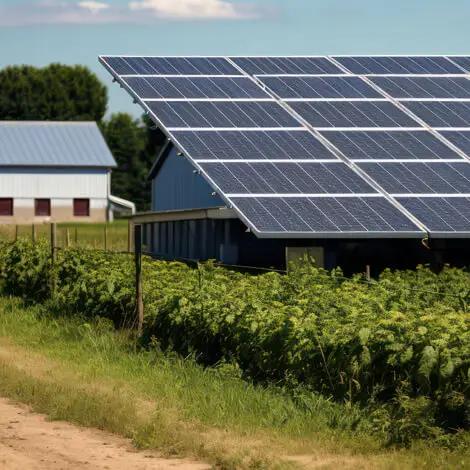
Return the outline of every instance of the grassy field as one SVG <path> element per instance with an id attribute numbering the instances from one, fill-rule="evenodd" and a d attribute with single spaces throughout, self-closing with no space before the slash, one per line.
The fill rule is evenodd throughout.
<path id="1" fill-rule="evenodd" d="M 151 351 L 137 351 L 132 341 L 122 332 L 116 332 L 101 320 L 94 324 L 76 317 L 64 319 L 39 307 L 26 308 L 19 300 L 0 298 L 0 394 L 31 405 L 38 411 L 49 414 L 52 419 L 59 419 L 103 429 L 130 437 L 137 447 L 157 448 L 167 455 L 196 457 L 226 468 L 289 468 L 296 467 L 322 469 L 391 469 L 470 468 L 470 456 L 468 448 L 453 453 L 421 443 L 408 450 L 393 450 L 364 432 L 351 430 L 360 413 L 356 408 L 333 403 L 316 395 L 303 396 L 302 405 L 277 390 L 255 387 L 239 379 L 231 369 L 204 369 L 191 360 L 163 354 L 156 348 Z"/>
<path id="2" fill-rule="evenodd" d="M 73 246 L 100 250 L 105 248 L 105 228 L 107 231 L 107 249 L 113 251 L 127 251 L 128 247 L 128 220 L 117 220 L 111 223 L 63 223 L 57 225 L 57 245 L 60 247 Z M 16 236 L 16 225 L 0 225 L 0 241 L 10 240 L 14 240 Z M 37 224 L 35 227 L 35 235 L 36 239 L 50 240 L 50 224 Z M 32 225 L 18 225 L 18 237 L 31 239 L 32 235 Z"/>

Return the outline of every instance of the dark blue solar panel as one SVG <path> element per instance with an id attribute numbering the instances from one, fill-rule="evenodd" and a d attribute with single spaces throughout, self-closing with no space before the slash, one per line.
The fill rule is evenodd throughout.
<path id="1" fill-rule="evenodd" d="M 149 108 L 167 128 L 234 128 L 239 127 L 254 128 L 265 127 L 270 128 L 293 127 L 300 127 L 300 123 L 275 102 L 196 102 L 146 102 Z"/>
<path id="2" fill-rule="evenodd" d="M 449 57 L 450 60 L 458 65 L 464 69 L 469 73 L 470 73 L 470 57 L 468 56 L 462 56 L 456 57 L 452 56 L 454 57 Z"/>
<path id="3" fill-rule="evenodd" d="M 470 192 L 470 163 L 465 162 L 459 163 L 429 163 L 412 162 L 408 163 L 362 163 L 358 165 L 388 193 L 403 194 L 453 194 Z"/>
<path id="4" fill-rule="evenodd" d="M 470 80 L 465 77 L 372 77 L 371 80 L 383 90 L 394 98 L 462 98 L 460 99 L 470 98 Z"/>
<path id="5" fill-rule="evenodd" d="M 442 135 L 453 144 L 469 156 L 470 156 L 470 131 L 441 131 L 440 134 Z"/>
<path id="6" fill-rule="evenodd" d="M 249 163 L 232 162 L 228 163 L 201 163 L 202 168 L 206 173 L 224 193 L 253 194 L 329 194 L 356 193 L 369 194 L 377 192 L 366 181 L 342 162 L 334 163 Z"/>
<path id="7" fill-rule="evenodd" d="M 269 160 L 284 159 L 338 159 L 323 144 L 307 131 L 271 131 L 267 132 L 259 131 L 242 132 L 238 131 L 225 131 L 221 132 L 209 131 L 194 132 L 190 131 L 176 131 L 171 133 L 183 149 L 194 159 L 231 159 L 235 160 L 254 159 L 265 159 Z"/>
<path id="8" fill-rule="evenodd" d="M 394 206 L 382 197 L 361 198 L 353 197 L 336 198 L 332 197 L 312 198 L 262 198 L 232 198 L 231 200 L 235 205 L 256 228 L 260 232 L 276 233 L 289 232 L 333 233 L 354 232 L 364 233 L 371 232 L 393 233 L 398 232 L 421 232 L 416 226 Z"/>
<path id="9" fill-rule="evenodd" d="M 156 99 L 160 98 L 171 99 L 175 99 L 212 98 L 216 99 L 239 98 L 270 98 L 255 82 L 248 78 L 242 77 L 237 78 L 217 77 L 210 78 L 202 77 L 193 77 L 189 78 L 183 77 L 129 77 L 124 79 L 128 86 L 142 99 Z"/>
<path id="10" fill-rule="evenodd" d="M 235 64 L 243 69 L 247 73 L 252 75 L 273 74 L 291 74 L 295 75 L 302 74 L 344 74 L 342 70 L 325 57 L 312 58 L 302 57 L 239 57 L 231 59 Z"/>
<path id="11" fill-rule="evenodd" d="M 336 131 L 322 131 L 322 135 L 327 139 L 346 156 L 351 159 L 443 159 L 462 158 L 450 148 L 429 132 L 425 131 L 348 131 L 344 132 Z M 468 143 L 470 153 L 470 139 Z"/>
<path id="12" fill-rule="evenodd" d="M 261 81 L 280 97 L 284 99 L 295 98 L 383 98 L 381 95 L 359 77 L 263 77 Z"/>
<path id="13" fill-rule="evenodd" d="M 333 57 L 354 74 L 462 74 L 464 72 L 444 57 L 437 57 L 425 56 L 415 57 L 409 56 L 405 57 L 401 56 L 379 56 L 375 57 Z"/>
<path id="14" fill-rule="evenodd" d="M 358 127 L 372 128 L 377 127 L 418 127 L 419 125 L 410 117 L 393 104 L 389 102 L 382 101 L 368 102 L 359 101 L 355 102 L 293 102 L 288 104 L 313 126 L 318 128 L 339 127 L 351 128 Z"/>
<path id="15" fill-rule="evenodd" d="M 461 197 L 445 198 L 432 197 L 420 198 L 408 198 L 397 198 L 398 202 L 403 205 L 406 209 L 423 223 L 431 232 L 470 232 L 470 198 Z"/>
<path id="16" fill-rule="evenodd" d="M 402 103 L 411 111 L 429 125 L 433 127 L 470 127 L 470 102 L 444 101 L 432 101 L 426 102 L 408 101 Z"/>
<path id="17" fill-rule="evenodd" d="M 175 58 L 169 57 L 165 58 L 155 57 L 105 57 L 101 59 L 118 75 L 182 75 L 237 75 L 241 74 L 237 69 L 224 58 L 203 58 L 187 57 Z"/>

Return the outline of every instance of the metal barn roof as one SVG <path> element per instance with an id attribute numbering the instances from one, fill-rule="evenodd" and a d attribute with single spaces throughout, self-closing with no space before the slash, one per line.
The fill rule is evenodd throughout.
<path id="1" fill-rule="evenodd" d="M 115 167 L 116 163 L 96 123 L 92 122 L 56 122 L 44 121 L 40 122 L 16 121 L 0 121 L 0 166 L 65 167 Z"/>

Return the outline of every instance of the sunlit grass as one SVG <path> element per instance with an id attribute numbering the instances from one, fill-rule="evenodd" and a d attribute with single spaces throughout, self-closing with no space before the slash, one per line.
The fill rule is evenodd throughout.
<path id="1" fill-rule="evenodd" d="M 304 395 L 304 407 L 274 388 L 268 389 L 254 386 L 238 378 L 232 369 L 205 369 L 192 360 L 159 352 L 157 347 L 151 351 L 138 351 L 128 333 L 115 331 L 100 320 L 93 324 L 77 317 L 65 319 L 44 311 L 42 307 L 26 308 L 18 300 L 0 298 L 0 394 L 31 404 L 39 411 L 49 414 L 52 419 L 62 419 L 111 431 L 132 438 L 136 446 L 157 448 L 169 455 L 193 456 L 231 468 L 238 466 L 253 468 L 291 466 L 293 459 L 306 468 L 374 468 L 381 469 L 470 468 L 469 452 L 453 453 L 423 445 L 410 450 L 393 451 L 385 448 L 380 440 L 363 432 L 354 431 L 352 424 L 361 417 L 359 409 L 333 403 L 317 395 Z"/>
<path id="2" fill-rule="evenodd" d="M 101 250 L 105 249 L 105 229 L 107 232 L 107 238 L 106 249 L 112 251 L 127 251 L 128 247 L 128 220 L 117 220 L 111 223 L 65 223 L 57 224 L 57 231 L 56 238 L 58 247 L 78 247 Z M 0 225 L 0 241 L 10 240 L 13 241 L 16 237 L 16 231 L 18 231 L 18 237 L 32 239 L 33 235 L 33 230 L 32 225 Z M 34 235 L 36 240 L 50 240 L 51 232 L 51 228 L 50 224 L 36 224 L 34 227 Z"/>

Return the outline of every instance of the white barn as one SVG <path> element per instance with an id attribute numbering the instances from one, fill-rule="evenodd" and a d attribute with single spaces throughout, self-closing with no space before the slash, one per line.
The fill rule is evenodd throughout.
<path id="1" fill-rule="evenodd" d="M 92 122 L 46 122 L 2 121 L 0 125 L 0 224 L 19 224 L 49 222 L 68 222 L 79 221 L 104 222 L 112 217 L 111 206 L 125 206 L 134 211 L 133 203 L 111 196 L 111 169 L 116 167 L 116 163 L 96 123 Z"/>

